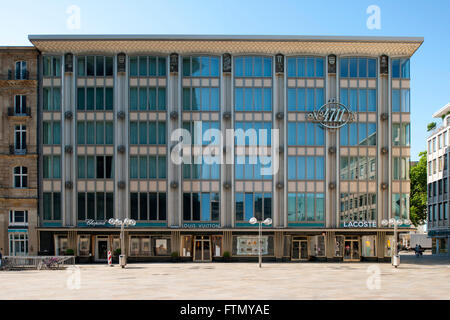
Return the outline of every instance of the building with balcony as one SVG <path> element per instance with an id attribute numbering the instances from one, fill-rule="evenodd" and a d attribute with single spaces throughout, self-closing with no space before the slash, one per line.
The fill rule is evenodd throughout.
<path id="1" fill-rule="evenodd" d="M 37 231 L 38 195 L 38 146 L 37 133 L 38 64 L 38 51 L 33 47 L 0 47 L 0 169 L 0 247 L 4 255 L 38 255 Z"/>
<path id="2" fill-rule="evenodd" d="M 427 171 L 428 197 L 428 219 L 427 224 L 428 236 L 432 238 L 432 250 L 434 254 L 449 255 L 448 249 L 450 233 L 450 227 L 448 211 L 448 205 L 449 197 L 448 190 L 449 172 L 448 167 L 450 116 L 450 103 L 449 103 L 433 114 L 433 118 L 442 118 L 442 125 L 432 131 L 427 140 L 427 158 L 428 162 Z"/>
<path id="3" fill-rule="evenodd" d="M 40 250 L 53 254 L 64 254 L 70 248 L 82 260 L 106 261 L 107 251 L 120 248 L 119 230 L 108 223 L 110 218 L 135 219 L 137 225 L 127 228 L 125 250 L 132 261 L 167 261 L 174 251 L 184 260 L 203 261 L 220 260 L 227 251 L 233 260 L 254 260 L 258 252 L 257 227 L 249 223 L 251 216 L 261 220 L 272 218 L 272 224 L 263 228 L 262 247 L 265 260 L 292 260 L 383 261 L 391 256 L 393 229 L 382 225 L 383 220 L 395 217 L 409 218 L 410 100 L 410 58 L 423 42 L 421 38 L 264 36 L 195 36 L 33 35 L 28 37 L 41 54 L 39 60 L 39 108 L 40 198 L 38 231 Z M 399 232 L 410 232 L 410 225 L 402 225 Z"/>

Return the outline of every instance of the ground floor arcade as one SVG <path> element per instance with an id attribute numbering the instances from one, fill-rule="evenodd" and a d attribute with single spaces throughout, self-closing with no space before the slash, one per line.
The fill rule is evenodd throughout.
<path id="1" fill-rule="evenodd" d="M 254 229 L 239 230 L 233 229 L 207 229 L 203 230 L 175 229 L 147 230 L 149 229 L 129 229 L 124 232 L 125 248 L 129 261 L 169 261 L 173 260 L 205 262 L 216 261 L 251 261 L 257 259 L 259 249 L 258 238 L 258 231 Z M 354 230 L 339 229 L 307 230 L 270 230 L 266 229 L 262 231 L 261 244 L 261 250 L 265 261 L 380 261 L 389 260 L 391 255 L 394 242 L 394 234 L 392 229 Z M 106 262 L 109 250 L 115 258 L 121 251 L 120 230 L 110 228 L 96 229 L 62 229 L 42 228 L 38 230 L 40 254 L 51 255 L 74 255 L 78 257 L 79 262 Z"/>

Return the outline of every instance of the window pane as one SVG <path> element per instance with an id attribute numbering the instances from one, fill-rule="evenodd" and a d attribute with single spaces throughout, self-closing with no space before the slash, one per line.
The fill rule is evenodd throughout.
<path id="1" fill-rule="evenodd" d="M 307 77 L 314 77 L 315 67 L 314 62 L 314 58 L 307 58 L 306 61 L 306 71 Z"/>
<path id="2" fill-rule="evenodd" d="M 166 165 L 166 157 L 164 156 L 159 156 L 158 159 L 158 178 L 161 179 L 165 179 L 166 177 L 166 170 L 167 172 Z"/>
<path id="3" fill-rule="evenodd" d="M 134 156 L 130 157 L 130 165 L 129 163 L 130 169 L 130 179 L 137 179 L 138 177 L 138 157 Z M 150 169 L 152 168 L 151 166 Z"/>
<path id="4" fill-rule="evenodd" d="M 164 122 L 158 122 L 158 143 L 161 144 L 165 144 L 166 142 L 166 127 Z"/>
<path id="5" fill-rule="evenodd" d="M 166 110 L 166 89 L 164 88 L 158 88 L 158 110 Z"/>
<path id="6" fill-rule="evenodd" d="M 204 221 L 209 221 L 210 219 L 210 209 L 211 211 L 210 204 L 210 194 L 208 193 L 202 193 L 201 196 L 201 220 Z"/>
<path id="7" fill-rule="evenodd" d="M 60 144 L 61 142 L 61 126 L 60 122 L 53 122 L 53 144 L 56 145 Z"/>
<path id="8" fill-rule="evenodd" d="M 340 60 L 340 77 L 344 78 L 347 77 L 348 77 L 348 59 L 346 58 L 344 58 Z"/>
<path id="9" fill-rule="evenodd" d="M 323 77 L 324 75 L 324 59 L 322 58 L 316 58 L 316 77 Z"/>
<path id="10" fill-rule="evenodd" d="M 96 123 L 96 130 L 95 134 L 96 138 L 96 144 L 104 144 L 104 122 L 98 121 Z"/>
<path id="11" fill-rule="evenodd" d="M 307 180 L 314 180 L 315 176 L 315 161 L 314 157 L 306 157 L 307 165 Z"/>
<path id="12" fill-rule="evenodd" d="M 245 215 L 244 220 L 247 221 L 248 221 L 254 216 L 253 211 L 253 194 L 251 193 L 245 193 L 245 205 L 244 203 Z"/>
<path id="13" fill-rule="evenodd" d="M 53 156 L 53 177 L 54 179 L 58 179 L 61 178 L 61 163 L 60 156 Z"/>
<path id="14" fill-rule="evenodd" d="M 366 78 L 367 76 L 367 59 L 363 58 L 359 58 L 358 60 L 359 76 L 361 78 Z"/>
<path id="15" fill-rule="evenodd" d="M 310 221 L 314 221 L 315 203 L 315 195 L 311 193 L 309 193 L 305 196 L 307 196 L 307 220 Z"/>

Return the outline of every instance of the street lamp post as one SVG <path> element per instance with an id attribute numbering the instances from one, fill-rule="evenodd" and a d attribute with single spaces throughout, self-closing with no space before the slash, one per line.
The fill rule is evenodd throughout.
<path id="1" fill-rule="evenodd" d="M 388 220 L 385 220 L 387 219 L 382 220 L 382 225 L 385 226 L 394 226 L 394 240 L 393 244 L 394 250 L 391 250 L 391 264 L 396 268 L 399 266 L 400 262 L 400 258 L 398 252 L 397 236 L 398 232 L 398 226 L 402 224 L 409 224 L 411 223 L 409 219 L 402 219 L 392 218 Z"/>
<path id="2" fill-rule="evenodd" d="M 258 256 L 259 268 L 261 268 L 262 260 L 262 249 L 261 245 L 262 235 L 262 224 L 268 225 L 272 224 L 272 219 L 270 218 L 268 218 L 263 221 L 258 221 L 256 217 L 252 217 L 249 221 L 250 224 L 254 224 L 258 223 L 259 225 L 258 245 Z"/>
<path id="3" fill-rule="evenodd" d="M 108 223 L 115 226 L 120 226 L 121 230 L 120 231 L 121 249 L 121 253 L 119 257 L 119 264 L 123 269 L 126 265 L 125 244 L 124 231 L 124 230 L 126 226 L 132 226 L 136 225 L 136 221 L 135 220 L 126 218 L 123 220 L 112 218 L 108 220 Z"/>

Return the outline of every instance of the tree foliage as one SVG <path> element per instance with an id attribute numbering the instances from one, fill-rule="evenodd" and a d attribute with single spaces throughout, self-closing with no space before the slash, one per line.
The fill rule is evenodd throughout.
<path id="1" fill-rule="evenodd" d="M 436 128 L 436 122 L 432 122 L 428 124 L 427 127 L 427 131 L 430 131 Z"/>
<path id="2" fill-rule="evenodd" d="M 410 168 L 410 183 L 411 187 L 410 194 L 410 219 L 415 226 L 421 225 L 426 221 L 427 215 L 427 151 L 419 152 L 420 159 L 416 166 Z"/>

